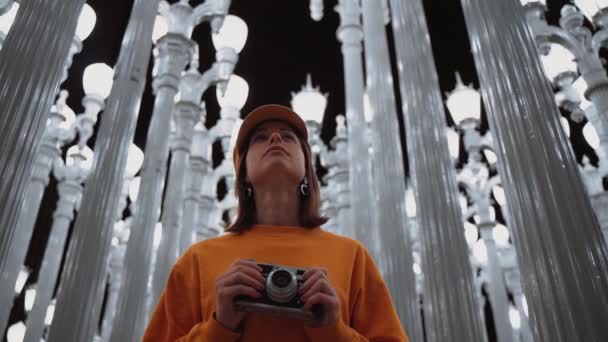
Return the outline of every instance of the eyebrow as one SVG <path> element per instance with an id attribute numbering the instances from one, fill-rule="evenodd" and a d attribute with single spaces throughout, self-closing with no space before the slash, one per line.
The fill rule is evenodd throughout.
<path id="1" fill-rule="evenodd" d="M 259 128 L 261 129 L 257 129 L 253 134 L 253 135 L 264 132 L 268 131 L 268 128 Z M 279 131 L 290 132 L 288 133 L 296 134 L 291 129 L 287 128 L 280 128 Z"/>

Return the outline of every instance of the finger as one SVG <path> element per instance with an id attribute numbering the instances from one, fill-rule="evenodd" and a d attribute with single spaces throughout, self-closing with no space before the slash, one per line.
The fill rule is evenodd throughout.
<path id="1" fill-rule="evenodd" d="M 259 290 L 264 290 L 264 282 L 261 280 L 245 272 L 235 272 L 230 275 L 222 280 L 221 285 L 225 286 L 229 286 L 237 284 L 244 284 L 255 288 Z"/>
<path id="2" fill-rule="evenodd" d="M 326 277 L 328 275 L 328 271 L 327 268 L 321 267 L 313 267 L 306 270 L 303 276 L 304 281 L 305 280 L 309 277 L 319 272 L 323 273 Z"/>
<path id="3" fill-rule="evenodd" d="M 311 310 L 312 306 L 316 304 L 321 304 L 327 311 L 331 311 L 334 307 L 338 306 L 338 302 L 337 298 L 331 296 L 320 292 L 313 295 L 305 302 L 304 309 L 307 310 Z"/>
<path id="4" fill-rule="evenodd" d="M 252 266 L 262 271 L 262 268 L 252 259 L 236 259 L 231 266 L 232 267 L 238 266 L 239 265 L 243 265 Z"/>
<path id="5" fill-rule="evenodd" d="M 236 284 L 238 285 L 226 286 L 218 290 L 217 294 L 220 299 L 224 300 L 228 300 L 232 301 L 236 297 L 242 295 L 257 298 L 261 296 L 261 293 L 254 288 L 246 285 L 240 284 Z"/>
<path id="6" fill-rule="evenodd" d="M 227 271 L 216 279 L 216 284 L 225 282 L 224 281 L 228 278 L 233 276 L 233 274 L 244 273 L 263 283 L 266 281 L 261 271 L 256 268 L 251 267 L 253 266 L 240 264 L 232 267 Z"/>
<path id="7" fill-rule="evenodd" d="M 300 289 L 300 293 L 302 294 L 306 292 L 313 285 L 319 280 L 321 279 L 325 279 L 322 273 L 321 272 L 317 272 L 309 277 L 309 278 L 305 280 L 301 288 Z"/>
<path id="8" fill-rule="evenodd" d="M 316 293 L 324 293 L 333 296 L 334 294 L 333 290 L 330 285 L 325 279 L 322 279 L 318 281 L 313 285 L 301 296 L 302 300 L 306 301 L 307 298 Z"/>

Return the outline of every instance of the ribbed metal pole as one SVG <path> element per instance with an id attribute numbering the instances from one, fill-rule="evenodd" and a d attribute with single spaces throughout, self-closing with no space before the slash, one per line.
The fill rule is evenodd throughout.
<path id="1" fill-rule="evenodd" d="M 84 192 L 81 206 L 74 225 L 58 296 L 54 319 L 47 341 L 52 342 L 81 341 L 91 341 L 97 329 L 100 311 L 98 298 L 102 295 L 106 277 L 106 268 L 118 203 L 123 185 L 128 149 L 133 137 L 150 57 L 152 30 L 158 8 L 158 0 L 136 0 L 133 6 L 131 16 L 123 41 L 123 46 L 119 56 L 113 87 L 104 112 L 96 140 L 96 154 L 93 165 L 93 171 Z"/>
<path id="2" fill-rule="evenodd" d="M 352 228 L 343 226 L 342 229 L 352 229 L 355 233 L 355 237 L 363 243 L 377 257 L 378 250 L 375 246 L 378 236 L 377 228 L 372 226 L 375 211 L 370 212 L 370 204 L 374 202 L 370 159 L 361 156 L 368 156 L 368 139 L 364 138 L 367 134 L 363 106 L 364 82 L 362 48 L 363 33 L 361 23 L 361 10 L 357 0 L 340 0 L 337 9 L 340 15 L 341 23 L 336 34 L 341 43 L 341 50 L 343 56 L 347 127 L 348 133 L 348 149 L 350 201 Z"/>
<path id="3" fill-rule="evenodd" d="M 481 92 L 486 105 L 489 124 L 495 138 L 499 172 L 505 189 L 508 206 L 509 221 L 522 274 L 524 292 L 529 303 L 532 332 L 536 341 L 608 341 L 608 290 L 608 252 L 572 154 L 559 120 L 559 111 L 555 103 L 553 93 L 544 75 L 532 34 L 528 30 L 520 0 L 463 0 L 462 3 L 476 65 L 480 80 Z M 560 307 L 568 310 L 555 310 Z"/>
<path id="4" fill-rule="evenodd" d="M 365 55 L 367 76 L 367 85 L 373 117 L 372 122 L 372 139 L 375 152 L 373 168 L 375 192 L 379 210 L 375 225 L 379 230 L 384 261 L 387 268 L 386 281 L 391 292 L 397 311 L 406 330 L 413 336 L 412 341 L 418 341 L 420 326 L 420 316 L 415 304 L 417 300 L 415 275 L 413 271 L 413 258 L 405 208 L 406 183 L 396 109 L 385 25 L 381 6 L 378 6 L 377 0 L 362 0 Z"/>
<path id="5" fill-rule="evenodd" d="M 190 174 L 184 202 L 184 214 L 183 227 L 180 248 L 180 252 L 184 253 L 189 246 L 193 243 L 193 235 L 196 231 L 197 220 L 199 213 L 199 206 L 202 202 L 201 193 L 205 178 L 209 177 L 210 165 L 210 156 L 211 148 L 209 134 L 202 122 L 194 126 L 194 133 L 191 153 L 189 161 L 189 172 Z"/>
<path id="6" fill-rule="evenodd" d="M 134 341 L 142 338 L 146 323 L 145 310 L 146 289 L 152 251 L 154 229 L 157 222 L 161 204 L 169 147 L 169 138 L 171 118 L 174 107 L 174 98 L 177 93 L 180 76 L 188 60 L 190 45 L 190 41 L 182 35 L 168 33 L 157 42 L 155 63 L 158 71 L 153 83 L 156 96 L 145 147 L 143 167 L 140 173 L 141 179 L 140 189 L 136 202 L 136 209 L 125 258 L 125 267 L 123 280 L 110 341 Z M 153 284 L 160 286 L 162 290 L 166 284 L 166 278 L 162 284 Z"/>
<path id="7" fill-rule="evenodd" d="M 392 23 L 394 32 L 403 107 L 404 121 L 412 181 L 416 199 L 422 255 L 422 269 L 424 276 L 424 309 L 427 341 L 483 341 L 485 336 L 476 300 L 467 247 L 457 194 L 455 177 L 450 160 L 445 130 L 447 126 L 423 6 L 420 0 L 392 1 Z"/>
<path id="8" fill-rule="evenodd" d="M 76 28 L 77 21 L 85 0 L 30 0 L 22 2 L 12 27 L 0 51 L 0 79 L 2 83 L 0 90 L 0 129 L 3 133 L 0 137 L 0 202 L 2 206 L 0 213 L 0 273 L 4 273 L 5 264 L 17 225 L 25 194 L 33 171 L 36 154 L 43 136 L 44 127 L 57 91 L 61 75 Z"/>
<path id="9" fill-rule="evenodd" d="M 59 200 L 54 215 L 54 219 L 48 243 L 45 250 L 42 264 L 38 278 L 36 289 L 36 297 L 32 308 L 27 317 L 24 341 L 29 342 L 38 342 L 42 339 L 45 326 L 45 319 L 48 307 L 51 302 L 57 281 L 66 242 L 71 221 L 74 217 L 74 212 L 77 203 L 82 193 L 82 187 L 76 169 L 73 173 L 65 172 L 62 176 L 62 181 L 58 184 Z M 60 168 L 67 171 L 64 166 Z M 63 171 L 58 171 L 60 175 Z"/>

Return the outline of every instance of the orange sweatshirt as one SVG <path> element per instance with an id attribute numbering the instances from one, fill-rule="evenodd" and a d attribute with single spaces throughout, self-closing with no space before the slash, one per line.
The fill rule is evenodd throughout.
<path id="1" fill-rule="evenodd" d="M 192 246 L 176 263 L 171 271 L 167 286 L 162 295 L 146 330 L 143 341 L 148 342 L 190 341 L 213 342 L 317 341 L 344 342 L 362 341 L 403 342 L 408 341 L 395 310 L 388 290 L 376 266 L 366 249 L 357 241 L 327 232 L 318 227 L 313 229 L 290 227 L 255 225 L 252 229 L 240 234 L 233 233 L 200 242 Z M 255 312 L 248 314 L 239 333 L 226 329 L 212 317 L 215 310 L 215 279 L 226 271 L 236 259 L 252 259 L 258 262 L 292 266 L 302 268 L 319 266 L 327 268 L 329 279 L 338 294 L 340 301 L 340 318 L 337 323 L 319 328 L 307 327 L 302 321 Z"/>

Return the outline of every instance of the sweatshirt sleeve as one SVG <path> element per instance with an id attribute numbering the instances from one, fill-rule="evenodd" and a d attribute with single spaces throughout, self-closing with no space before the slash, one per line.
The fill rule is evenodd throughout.
<path id="1" fill-rule="evenodd" d="M 199 268 L 196 257 L 191 253 L 187 253 L 180 258 L 171 271 L 166 287 L 160 298 L 159 302 L 146 329 L 142 342 L 184 342 L 193 341 L 234 342 L 240 337 L 240 333 L 234 332 L 224 327 L 212 317 L 203 322 L 201 306 Z"/>
<path id="2" fill-rule="evenodd" d="M 350 298 L 351 303 L 349 310 L 351 314 L 349 323 L 345 322 L 343 316 L 333 325 L 316 328 L 306 328 L 307 335 L 315 341 L 352 342 L 407 342 L 408 339 L 393 304 L 391 296 L 376 265 L 366 249 L 359 244 L 352 276 Z"/>

